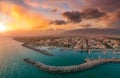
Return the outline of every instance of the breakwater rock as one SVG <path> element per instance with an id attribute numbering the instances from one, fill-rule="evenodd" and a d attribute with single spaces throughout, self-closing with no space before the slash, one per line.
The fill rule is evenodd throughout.
<path id="1" fill-rule="evenodd" d="M 101 64 L 110 63 L 120 63 L 120 59 L 116 58 L 109 58 L 103 59 L 105 58 L 96 59 L 90 60 L 92 59 L 86 59 L 86 62 L 78 65 L 68 66 L 54 66 L 46 65 L 40 62 L 37 62 L 31 59 L 27 58 L 25 58 L 24 61 L 30 64 L 31 64 L 36 67 L 44 71 L 55 73 L 67 73 L 80 71 L 89 69 Z"/>
<path id="2" fill-rule="evenodd" d="M 27 48 L 31 49 L 40 53 L 45 54 L 43 55 L 53 56 L 53 53 L 49 52 L 45 50 L 38 49 L 32 46 L 33 45 L 25 44 L 25 43 L 21 45 Z"/>

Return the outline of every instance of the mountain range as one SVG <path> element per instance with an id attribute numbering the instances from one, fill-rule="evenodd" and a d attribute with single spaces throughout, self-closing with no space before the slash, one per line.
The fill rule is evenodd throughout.
<path id="1" fill-rule="evenodd" d="M 120 29 L 100 29 L 91 28 L 87 29 L 78 29 L 67 31 L 60 33 L 60 35 L 62 35 L 65 36 L 63 35 L 68 36 L 72 36 L 85 35 L 120 35 Z"/>

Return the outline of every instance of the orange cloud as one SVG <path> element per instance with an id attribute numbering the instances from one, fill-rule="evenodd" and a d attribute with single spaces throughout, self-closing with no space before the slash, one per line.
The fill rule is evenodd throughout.
<path id="1" fill-rule="evenodd" d="M 36 29 L 47 29 L 48 27 L 48 22 L 49 22 L 45 17 L 40 14 L 27 9 L 28 8 L 23 7 L 19 5 L 14 4 L 9 2 L 0 2 L 0 7 L 1 5 L 0 9 L 0 13 L 1 11 L 2 13 L 7 15 L 11 17 L 14 21 L 9 21 L 11 22 L 7 21 L 6 22 L 10 25 L 12 26 L 10 27 L 13 27 L 17 29 L 17 28 L 20 29 L 25 29 L 29 30 L 33 29 L 31 30 Z"/>
<path id="2" fill-rule="evenodd" d="M 11 13 L 12 17 L 14 17 L 17 21 L 21 23 L 25 26 L 31 26 L 35 27 L 33 26 L 37 27 L 40 26 L 41 28 L 41 29 L 45 27 L 47 24 L 47 20 L 45 20 L 45 18 L 41 15 L 31 11 L 27 11 L 27 10 L 21 7 L 16 6 L 12 8 Z"/>
<path id="3" fill-rule="evenodd" d="M 40 7 L 46 9 L 50 8 L 49 4 L 50 6 L 50 2 L 49 1 L 45 2 L 40 2 L 42 3 L 31 0 L 24 0 L 24 3 L 32 7 L 39 8 Z"/>
<path id="4" fill-rule="evenodd" d="M 56 29 L 63 29 L 68 30 L 80 28 L 109 28 L 111 27 L 116 28 L 116 27 L 118 28 L 120 24 L 119 22 L 120 20 L 120 12 L 113 12 L 118 9 L 119 9 L 119 3 L 116 5 L 112 7 L 110 4 L 120 2 L 117 0 L 114 2 L 112 2 L 112 0 L 108 1 L 110 0 L 102 1 L 104 0 L 99 0 L 94 3 L 95 0 L 90 0 L 90 3 L 89 0 L 85 1 L 87 0 L 3 0 L 1 1 L 0 2 L 0 15 L 2 12 L 2 14 L 7 16 L 0 18 L 0 22 L 3 19 L 7 22 L 6 23 L 5 25 L 9 25 L 8 26 L 11 30 L 26 31 L 30 31 L 30 32 L 34 31 L 38 31 L 43 32 L 39 30 Z M 81 22 L 79 22 L 75 24 L 70 23 L 66 25 L 66 22 L 60 20 L 66 20 L 60 15 L 64 12 L 69 11 L 74 11 L 78 10 L 78 11 L 82 12 L 82 9 L 84 9 L 88 7 L 92 8 L 95 7 L 98 9 L 99 10 L 97 10 L 91 9 L 93 10 L 83 11 L 85 12 L 84 14 L 86 18 L 90 18 L 88 19 L 82 19 L 82 21 L 78 20 L 78 19 L 76 20 Z M 54 22 L 55 25 L 49 25 L 49 20 L 46 18 L 48 18 Z M 105 14 L 103 17 L 103 14 L 101 12 L 101 11 L 106 10 L 106 16 Z M 89 19 L 91 18 L 95 18 L 96 16 L 101 18 L 97 19 L 99 18 L 93 19 Z M 9 18 L 6 17 L 8 17 L 12 18 L 10 20 L 6 20 Z M 107 10 L 111 9 L 109 13 Z M 63 26 L 58 26 L 58 24 L 60 24 Z M 55 20 L 57 20 L 58 21 L 53 21 Z M 108 3 L 109 5 L 106 4 Z M 32 10 L 35 9 L 34 11 Z M 70 15 L 71 16 L 74 14 Z M 97 11 L 100 10 L 100 12 L 99 11 Z M 40 12 L 41 10 L 41 14 Z M 56 12 L 53 12 L 54 11 Z M 1 15 L 0 16 L 1 17 Z"/>
<path id="5" fill-rule="evenodd" d="M 44 1 L 36 0 L 24 0 L 24 3 L 30 7 L 37 8 L 45 9 L 50 11 L 51 10 L 52 11 L 56 9 L 57 10 L 61 12 L 61 11 L 65 11 L 65 8 L 63 7 L 61 7 L 55 4 L 58 3 L 56 4 L 64 3 L 64 1 L 62 0 L 58 1 L 54 0 L 42 0 Z"/>
<path id="6" fill-rule="evenodd" d="M 102 19 L 102 20 L 107 27 L 114 28 L 120 28 L 120 10 L 116 10 L 116 11 L 109 13 L 107 13 L 109 14 Z"/>

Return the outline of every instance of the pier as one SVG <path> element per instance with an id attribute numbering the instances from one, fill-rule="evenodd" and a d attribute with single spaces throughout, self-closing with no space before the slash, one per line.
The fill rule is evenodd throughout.
<path id="1" fill-rule="evenodd" d="M 54 66 L 46 65 L 40 62 L 37 62 L 31 59 L 27 58 L 25 58 L 24 61 L 30 64 L 31 64 L 36 67 L 44 71 L 54 73 L 65 73 L 76 72 L 86 70 L 94 67 L 102 64 L 111 63 L 120 63 L 120 59 L 118 58 L 108 58 L 104 59 L 106 58 L 92 59 L 93 60 L 89 59 L 85 59 L 86 62 L 78 65 L 68 66 Z"/>
<path id="2" fill-rule="evenodd" d="M 24 44 L 21 45 L 27 48 L 31 49 L 40 53 L 45 54 L 43 55 L 53 56 L 53 53 L 49 52 L 48 51 L 35 48 L 34 47 L 24 43 Z"/>

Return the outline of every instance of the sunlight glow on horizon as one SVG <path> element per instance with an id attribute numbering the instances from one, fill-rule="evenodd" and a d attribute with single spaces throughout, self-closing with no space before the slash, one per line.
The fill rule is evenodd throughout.
<path id="1" fill-rule="evenodd" d="M 44 34 L 55 33 L 60 33 L 64 31 L 69 31 L 79 29 L 120 29 L 120 22 L 119 13 L 120 15 L 119 6 L 119 0 L 114 1 L 114 2 L 110 0 L 100 0 L 96 1 L 92 0 L 0 0 L 0 34 L 4 34 L 8 35 L 10 34 L 21 35 L 33 33 L 33 35 L 40 34 L 40 35 Z"/>
<path id="2" fill-rule="evenodd" d="M 0 22 L 0 32 L 4 32 L 7 31 L 7 27 L 5 26 L 3 22 Z"/>

